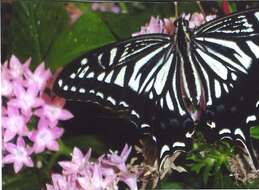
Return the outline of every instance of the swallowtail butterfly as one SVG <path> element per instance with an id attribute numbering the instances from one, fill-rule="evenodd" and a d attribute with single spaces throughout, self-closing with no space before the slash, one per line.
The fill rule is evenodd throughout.
<path id="1" fill-rule="evenodd" d="M 54 91 L 59 95 L 69 100 L 95 103 L 100 105 L 128 115 L 129 120 L 144 134 L 151 135 L 160 150 L 160 159 L 162 160 L 171 153 L 178 151 L 190 151 L 193 133 L 200 128 L 193 124 L 198 123 L 202 126 L 206 126 L 204 131 L 217 139 L 228 138 L 242 143 L 255 163 L 257 164 L 256 157 L 253 151 L 248 128 L 258 125 L 259 109 L 259 9 L 232 14 L 228 16 L 210 21 L 192 31 L 188 28 L 188 21 L 181 17 L 175 22 L 176 28 L 175 35 L 157 34 L 148 34 L 109 44 L 85 53 L 66 66 L 58 77 L 54 86 Z M 193 108 L 199 110 L 194 115 Z"/>

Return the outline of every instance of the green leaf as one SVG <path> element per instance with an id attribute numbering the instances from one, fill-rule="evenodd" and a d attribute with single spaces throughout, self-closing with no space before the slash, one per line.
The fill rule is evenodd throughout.
<path id="1" fill-rule="evenodd" d="M 63 143 L 67 146 L 72 148 L 76 146 L 77 147 L 81 149 L 86 150 L 92 147 L 94 147 L 94 152 L 98 153 L 96 154 L 101 154 L 105 152 L 105 147 L 101 141 L 96 137 L 94 136 L 71 136 L 73 137 L 63 138 Z"/>
<path id="2" fill-rule="evenodd" d="M 110 30 L 114 35 L 118 39 L 123 39 L 131 37 L 132 33 L 140 31 L 140 27 L 144 25 L 145 25 L 145 23 L 149 22 L 150 18 L 150 13 L 148 13 L 144 11 L 144 12 L 137 13 L 133 15 L 129 14 L 123 14 L 119 15 L 111 13 L 99 13 L 99 14 L 103 21 L 104 22 L 106 23 Z"/>
<path id="3" fill-rule="evenodd" d="M 187 2 L 181 1 L 179 1 L 178 4 L 178 12 L 181 13 L 191 13 L 197 11 L 201 12 L 200 11 L 197 1 L 196 3 L 196 1 L 190 2 L 192 1 L 185 1 Z"/>
<path id="4" fill-rule="evenodd" d="M 10 36 L 9 40 L 10 44 L 8 51 L 8 55 L 14 54 L 18 57 L 23 61 L 29 58 L 27 57 L 32 57 L 32 62 L 34 67 L 42 61 L 46 56 L 53 42 L 59 34 L 64 27 L 68 17 L 62 3 L 52 3 L 49 1 L 15 1 L 13 8 L 11 21 L 9 30 Z"/>
<path id="5" fill-rule="evenodd" d="M 105 24 L 99 17 L 97 14 L 84 6 L 84 14 L 78 19 L 76 23 L 69 27 L 68 27 L 62 31 L 54 42 L 47 56 L 46 61 L 49 66 L 53 69 L 55 69 L 66 64 L 85 52 L 89 50 L 114 41 L 114 38 Z"/>
<path id="6" fill-rule="evenodd" d="M 259 139 L 259 126 L 251 128 L 250 127 L 250 131 L 251 137 L 252 137 L 256 139 Z"/>
<path id="7" fill-rule="evenodd" d="M 182 184 L 178 182 L 166 181 L 162 181 L 161 184 L 160 188 L 163 189 L 182 189 L 183 187 L 183 185 Z"/>
<path id="8" fill-rule="evenodd" d="M 15 174 L 11 172 L 6 170 L 6 167 L 3 171 L 3 173 L 6 175 L 3 175 L 2 184 L 3 189 L 8 190 L 38 190 L 45 185 L 46 177 L 47 176 L 43 176 L 39 173 L 40 171 L 32 168 L 24 169 L 17 174 Z M 8 168 L 8 170 L 12 169 L 10 168 Z"/>

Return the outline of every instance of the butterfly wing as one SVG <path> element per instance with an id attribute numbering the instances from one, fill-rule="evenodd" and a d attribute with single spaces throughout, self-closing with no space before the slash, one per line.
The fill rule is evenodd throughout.
<path id="1" fill-rule="evenodd" d="M 250 141 L 249 126 L 252 124 L 246 118 L 257 113 L 253 111 L 258 97 L 258 87 L 250 84 L 258 84 L 259 78 L 257 74 L 259 70 L 259 9 L 234 14 L 223 18 L 212 21 L 202 26 L 195 31 L 192 37 L 192 56 L 200 76 L 202 85 L 205 90 L 206 102 L 207 108 L 204 117 L 208 127 L 216 131 L 216 136 L 221 139 L 228 138 L 239 141 L 244 144 L 254 161 L 256 160 L 252 148 Z M 256 115 L 253 119 L 257 120 Z"/>
<path id="2" fill-rule="evenodd" d="M 154 135 L 153 139 L 158 141 L 158 145 L 161 150 L 161 157 L 163 157 L 168 153 L 180 149 L 190 148 L 190 136 L 186 135 L 192 128 L 192 121 L 187 117 L 181 97 L 179 81 L 178 62 L 178 57 L 172 48 L 172 40 L 168 35 L 162 34 L 151 34 L 134 37 L 120 42 L 107 45 L 97 49 L 88 52 L 77 59 L 65 67 L 57 79 L 53 90 L 59 95 L 69 100 L 90 102 L 95 103 L 100 105 L 122 113 L 129 112 L 129 120 L 146 134 Z M 186 127 L 181 126 L 183 122 Z"/>

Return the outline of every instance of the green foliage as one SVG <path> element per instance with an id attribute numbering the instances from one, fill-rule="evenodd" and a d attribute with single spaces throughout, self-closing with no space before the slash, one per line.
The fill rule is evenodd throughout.
<path id="1" fill-rule="evenodd" d="M 251 138 L 252 137 L 259 140 L 259 126 L 257 126 L 250 129 Z"/>
<path id="2" fill-rule="evenodd" d="M 3 176 L 2 181 L 2 185 L 3 189 L 8 190 L 37 190 L 41 189 L 38 187 L 45 187 L 46 177 L 46 175 L 40 172 L 42 171 L 35 168 L 29 168 L 25 169 L 22 171 L 17 175 L 12 172 L 8 172 L 10 171 L 10 169 L 5 167 L 2 171 L 4 175 Z"/>
<path id="3" fill-rule="evenodd" d="M 202 143 L 198 142 L 199 143 L 195 142 L 193 146 L 193 148 L 192 152 L 188 155 L 187 159 L 193 162 L 189 165 L 189 166 L 191 170 L 197 174 L 201 174 L 203 179 L 203 183 L 206 185 L 208 181 L 209 176 L 214 176 L 220 173 L 223 167 L 228 168 L 228 164 L 229 160 L 233 154 L 234 150 L 227 142 L 222 142 L 215 144 L 207 144 L 203 142 Z"/>
<path id="4" fill-rule="evenodd" d="M 46 61 L 52 68 L 56 69 L 57 67 L 62 66 L 66 64 L 86 51 L 108 43 L 114 41 L 114 38 L 107 27 L 104 23 L 95 12 L 93 12 L 86 6 L 84 6 L 83 14 L 76 23 L 71 26 L 66 28 L 60 33 L 55 41 L 54 41 L 49 53 L 47 56 Z"/>
<path id="5" fill-rule="evenodd" d="M 16 1 L 13 6 L 12 17 L 9 30 L 10 35 L 9 43 L 10 45 L 8 51 L 8 55 L 14 54 L 21 59 L 25 60 L 32 56 L 32 61 L 34 66 L 35 66 L 45 59 L 53 42 L 64 28 L 67 21 L 67 15 L 61 3 L 48 3 L 44 1 Z"/>

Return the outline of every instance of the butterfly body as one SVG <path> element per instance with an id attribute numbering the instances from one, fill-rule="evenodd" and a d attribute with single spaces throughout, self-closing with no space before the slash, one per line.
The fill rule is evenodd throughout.
<path id="1" fill-rule="evenodd" d="M 242 142 L 255 161 L 250 141 L 249 128 L 258 123 L 258 87 L 249 87 L 250 82 L 259 82 L 257 74 L 259 70 L 259 10 L 249 10 L 211 21 L 193 31 L 188 28 L 188 21 L 180 17 L 176 22 L 176 31 L 174 36 L 163 34 L 150 34 L 138 36 L 104 46 L 88 52 L 76 59 L 63 70 L 57 80 L 54 88 L 55 92 L 69 100 L 95 103 L 127 116 L 130 122 L 144 134 L 150 135 L 157 144 L 160 151 L 159 155 L 161 159 L 165 158 L 168 154 L 177 151 L 190 151 L 193 133 L 198 128 L 193 124 L 199 122 L 218 139 L 230 138 Z"/>

